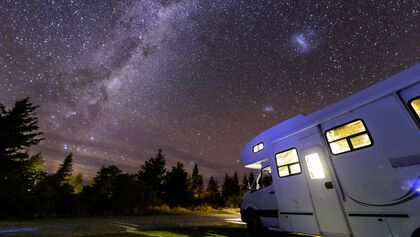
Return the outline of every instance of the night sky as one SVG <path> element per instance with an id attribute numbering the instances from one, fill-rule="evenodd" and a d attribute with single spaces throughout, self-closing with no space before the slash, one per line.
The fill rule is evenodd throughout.
<path id="1" fill-rule="evenodd" d="M 279 0 L 244 1 L 212 0 L 144 0 L 134 1 L 34 0 L 20 1 L 0 0 L 0 102 L 9 106 L 16 100 L 29 96 L 40 106 L 38 113 L 41 128 L 46 138 L 36 149 L 45 153 L 47 171 L 54 171 L 70 151 L 74 153 L 76 171 L 92 177 L 101 166 L 115 164 L 125 171 L 134 172 L 161 147 L 166 154 L 169 166 L 181 160 L 189 171 L 196 162 L 204 175 L 222 177 L 225 172 L 243 171 L 238 152 L 246 142 L 262 131 L 294 115 L 310 113 L 386 78 L 420 61 L 420 4 L 418 0 L 396 1 L 373 0 L 369 1 Z"/>

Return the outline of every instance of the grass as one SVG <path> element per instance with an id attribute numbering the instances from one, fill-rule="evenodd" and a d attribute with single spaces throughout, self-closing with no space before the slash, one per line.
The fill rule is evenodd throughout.
<path id="1" fill-rule="evenodd" d="M 146 210 L 144 214 L 147 215 L 176 215 L 197 214 L 201 215 L 204 214 L 234 214 L 239 213 L 240 209 L 238 208 L 218 208 L 216 209 L 210 206 L 206 205 L 202 205 L 189 208 L 181 207 L 172 207 L 172 208 L 166 205 L 162 205 L 158 206 L 154 206 L 150 207 Z"/>
<path id="2" fill-rule="evenodd" d="M 265 236 L 278 237 L 282 236 L 281 233 L 277 233 L 273 232 L 256 235 L 251 234 L 244 228 L 239 228 L 236 226 L 224 226 L 220 227 L 210 227 L 172 228 L 153 229 L 141 230 L 131 230 L 126 233 L 105 235 L 85 236 L 88 237 L 261 237 Z"/>
<path id="3" fill-rule="evenodd" d="M 246 225 L 234 222 L 239 217 L 237 209 L 215 209 L 208 206 L 201 206 L 193 208 L 171 208 L 167 206 L 158 206 L 150 209 L 149 213 L 139 216 L 115 217 L 71 218 L 46 219 L 38 220 L 26 220 L 6 221 L 0 222 L 0 230 L 32 227 L 38 229 L 30 233 L 14 233 L 0 234 L 0 236 L 39 237 L 62 236 L 69 237 L 73 236 L 86 237 L 238 237 L 283 236 L 279 233 L 272 232 L 260 235 L 252 235 L 246 230 Z"/>

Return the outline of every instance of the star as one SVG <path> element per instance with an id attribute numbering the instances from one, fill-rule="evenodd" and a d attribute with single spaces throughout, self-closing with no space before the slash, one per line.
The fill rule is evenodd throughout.
<path id="1" fill-rule="evenodd" d="M 102 165 L 118 164 L 126 172 L 137 172 L 141 164 L 161 148 L 168 155 L 168 168 L 178 161 L 197 164 L 206 178 L 211 175 L 222 178 L 236 169 L 240 173 L 250 173 L 238 162 L 241 148 L 252 138 L 269 127 L 298 114 L 306 114 L 320 109 L 419 62 L 418 25 L 418 3 L 414 1 L 375 0 L 353 4 L 330 0 L 313 2 L 307 1 L 220 1 L 181 0 L 167 1 L 145 0 L 82 1 L 17 1 L 0 1 L 0 103 L 10 107 L 16 100 L 29 96 L 35 104 L 40 106 L 37 111 L 40 129 L 46 138 L 35 150 L 43 153 L 48 164 L 57 164 L 72 150 L 74 157 L 75 173 L 82 173 L 86 177 L 93 177 Z"/>

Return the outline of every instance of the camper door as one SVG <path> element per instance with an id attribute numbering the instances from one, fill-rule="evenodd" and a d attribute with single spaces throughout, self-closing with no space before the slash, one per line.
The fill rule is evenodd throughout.
<path id="1" fill-rule="evenodd" d="M 299 135 L 299 144 L 298 149 L 302 162 L 303 170 L 305 174 L 313 204 L 316 217 L 321 234 L 328 236 L 350 236 L 350 233 L 344 212 L 339 200 L 340 196 L 337 182 L 333 180 L 331 173 L 330 165 L 328 163 L 325 149 L 318 127 L 313 127 Z"/>

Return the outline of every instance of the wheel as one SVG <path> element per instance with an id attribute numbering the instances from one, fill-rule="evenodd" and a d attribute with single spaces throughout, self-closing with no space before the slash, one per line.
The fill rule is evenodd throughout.
<path id="1" fill-rule="evenodd" d="M 256 213 L 255 211 L 251 210 L 249 212 L 248 210 L 247 221 L 247 226 L 248 230 L 252 233 L 259 233 L 264 231 L 265 229 L 260 219 Z"/>
<path id="2" fill-rule="evenodd" d="M 411 237 L 420 237 L 420 228 L 418 228 L 412 233 Z"/>

